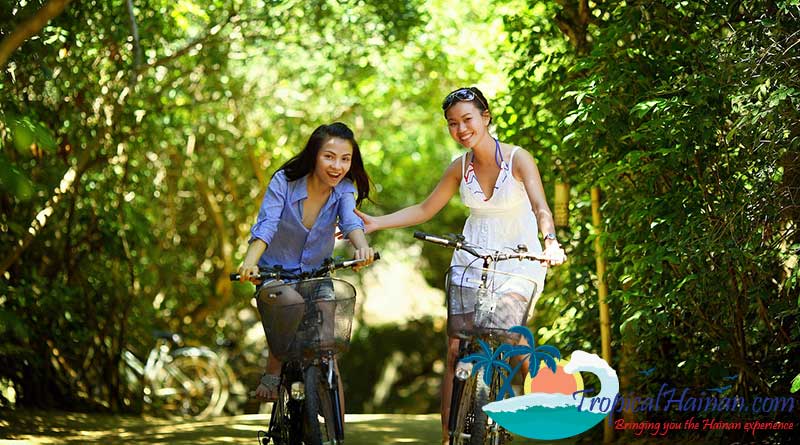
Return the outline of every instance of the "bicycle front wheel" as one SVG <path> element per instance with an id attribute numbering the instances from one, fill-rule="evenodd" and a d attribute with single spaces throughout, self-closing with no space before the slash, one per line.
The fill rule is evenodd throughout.
<path id="1" fill-rule="evenodd" d="M 305 371 L 305 402 L 306 420 L 304 424 L 306 445 L 314 445 L 333 444 L 337 443 L 335 436 L 334 418 L 332 403 L 324 376 L 319 366 L 309 366 Z"/>
<path id="2" fill-rule="evenodd" d="M 154 382 L 154 408 L 170 416 L 204 418 L 215 413 L 220 406 L 220 401 L 223 394 L 223 383 L 215 367 L 207 358 L 199 356 L 176 356 L 170 363 L 166 364 L 161 372 L 161 378 L 159 382 Z"/>
<path id="3" fill-rule="evenodd" d="M 484 369 L 479 369 L 474 376 L 468 379 L 465 384 L 458 407 L 456 426 L 451 436 L 450 445 L 486 445 L 490 443 L 487 439 L 487 427 L 488 417 L 482 408 L 489 402 L 492 389 L 483 382 Z"/>
<path id="4" fill-rule="evenodd" d="M 292 445 L 302 443 L 301 428 L 303 421 L 302 406 L 301 402 L 290 398 L 286 382 L 282 382 L 279 388 L 279 398 L 272 405 L 269 428 L 265 438 L 260 443 L 260 445 Z"/>

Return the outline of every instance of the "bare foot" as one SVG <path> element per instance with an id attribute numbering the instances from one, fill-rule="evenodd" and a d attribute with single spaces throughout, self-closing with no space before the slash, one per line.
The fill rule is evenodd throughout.
<path id="1" fill-rule="evenodd" d="M 280 376 L 278 375 L 264 373 L 261 378 L 260 382 L 255 392 L 256 397 L 263 402 L 273 402 L 278 400 L 278 389 L 280 381 Z"/>

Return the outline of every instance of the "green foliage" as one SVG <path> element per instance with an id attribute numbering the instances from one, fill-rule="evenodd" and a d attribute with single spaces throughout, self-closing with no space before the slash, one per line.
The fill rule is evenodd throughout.
<path id="1" fill-rule="evenodd" d="M 243 311 L 251 311 L 249 286 L 229 284 L 227 274 L 239 264 L 261 196 L 272 173 L 303 146 L 315 126 L 339 120 L 354 128 L 377 193 L 368 210 L 379 214 L 422 199 L 435 186 L 436 174 L 411 177 L 399 173 L 424 169 L 442 170 L 458 150 L 447 135 L 438 108 L 440 97 L 455 84 L 472 81 L 494 67 L 480 69 L 470 63 L 482 47 L 467 49 L 452 35 L 457 24 L 486 28 L 485 39 L 495 38 L 490 10 L 477 0 L 463 5 L 473 12 L 468 19 L 443 14 L 452 6 L 443 1 L 284 1 L 220 0 L 170 2 L 161 0 L 132 1 L 138 39 L 134 38 L 127 1 L 73 3 L 13 53 L 0 77 L 0 242 L 7 255 L 0 284 L 0 376 L 15 385 L 18 405 L 129 410 L 117 375 L 120 352 L 126 347 L 141 353 L 151 346 L 150 332 L 155 328 L 181 331 L 190 341 L 207 343 L 221 335 L 242 336 L 244 327 L 237 317 Z M 0 35 L 6 36 L 42 5 L 38 2 L 16 2 L 0 11 Z M 447 220 L 463 219 L 463 209 L 455 207 L 445 214 Z M 380 243 L 409 234 L 385 233 L 372 242 Z"/>
<path id="2" fill-rule="evenodd" d="M 498 135 L 533 152 L 549 197 L 554 181 L 571 183 L 570 224 L 558 233 L 571 255 L 568 265 L 551 270 L 534 322 L 536 337 L 563 350 L 598 349 L 599 327 L 589 189 L 598 185 L 603 192 L 603 233 L 598 235 L 607 257 L 615 357 L 632 392 L 647 394 L 659 382 L 704 386 L 733 373 L 736 394 L 783 395 L 798 370 L 798 197 L 800 69 L 796 31 L 800 13 L 794 2 L 597 2 L 584 13 L 568 2 L 536 1 L 480 2 L 410 1 L 133 1 L 139 40 L 134 39 L 126 1 L 74 2 L 13 54 L 0 76 L 0 245 L 4 252 L 0 299 L 0 381 L 11 381 L 20 405 L 128 409 L 117 373 L 121 349 L 147 350 L 152 328 L 173 329 L 206 343 L 220 335 L 242 336 L 241 312 L 250 310 L 250 287 L 229 284 L 226 274 L 238 264 L 261 196 L 271 174 L 304 144 L 314 126 L 339 119 L 354 127 L 376 192 L 364 210 L 378 215 L 425 199 L 452 158 L 462 153 L 446 132 L 439 107 L 442 94 L 461 85 L 479 85 L 489 94 Z M 342 370 L 348 384 L 348 409 L 368 411 L 436 412 L 439 360 L 444 354 L 443 328 L 430 320 L 402 326 L 361 326 Z M 455 200 L 436 219 L 416 229 L 459 233 L 467 212 Z M 16 2 L 0 11 L 0 35 L 6 36 L 42 2 Z M 426 278 L 439 285 L 451 252 L 423 245 Z M 413 244 L 409 229 L 372 235 L 373 245 Z M 400 378 L 377 375 L 397 361 L 414 367 L 394 366 Z M 442 347 L 420 352 L 420 338 Z M 651 378 L 635 372 L 659 364 Z M 380 398 L 371 396 L 384 381 Z"/>
<path id="3" fill-rule="evenodd" d="M 740 395 L 784 395 L 797 366 L 798 330 L 797 244 L 800 237 L 796 207 L 800 140 L 800 70 L 796 34 L 800 10 L 789 2 L 602 2 L 590 7 L 585 53 L 554 30 L 552 22 L 565 29 L 577 24 L 565 20 L 567 6 L 532 1 L 526 10 L 508 21 L 520 34 L 516 52 L 530 56 L 511 69 L 513 106 L 503 118 L 521 128 L 508 125 L 508 138 L 531 146 L 539 159 L 551 159 L 559 172 L 544 172 L 545 183 L 558 177 L 572 184 L 574 202 L 568 236 L 572 241 L 569 267 L 551 273 L 539 319 L 541 335 L 556 337 L 562 350 L 569 344 L 599 349 L 596 296 L 593 286 L 594 256 L 585 196 L 593 185 L 603 190 L 603 233 L 599 236 L 607 256 L 612 322 L 612 345 L 632 394 L 650 394 L 664 380 L 680 386 L 706 387 L 731 373 L 740 376 L 733 390 Z M 646 379 L 636 371 L 658 363 L 656 374 Z M 563 57 L 545 57 L 549 48 L 565 48 Z M 535 115 L 549 118 L 524 121 Z M 562 77 L 537 73 L 563 73 Z M 539 29 L 527 36 L 525 29 Z"/>
<path id="4" fill-rule="evenodd" d="M 446 351 L 445 328 L 443 321 L 430 318 L 423 318 L 400 325 L 361 326 L 353 332 L 350 350 L 341 356 L 339 363 L 345 388 L 348 412 L 378 413 L 383 412 L 415 414 L 437 412 Z"/>

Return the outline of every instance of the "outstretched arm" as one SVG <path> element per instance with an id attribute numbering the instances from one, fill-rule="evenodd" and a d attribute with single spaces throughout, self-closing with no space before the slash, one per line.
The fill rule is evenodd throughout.
<path id="1" fill-rule="evenodd" d="M 516 154 L 517 158 L 513 164 L 515 172 L 512 172 L 521 179 L 524 185 L 531 204 L 531 207 L 536 217 L 539 229 L 543 235 L 550 233 L 555 233 L 555 226 L 552 213 L 547 203 L 542 181 L 539 171 L 533 158 L 526 150 L 518 150 Z M 567 258 L 557 240 L 553 239 L 544 239 L 544 254 L 550 258 L 549 263 L 553 265 L 558 265 L 563 263 Z"/>
<path id="2" fill-rule="evenodd" d="M 355 209 L 356 214 L 364 221 L 367 234 L 368 233 L 383 229 L 407 227 L 423 223 L 429 220 L 443 208 L 458 189 L 460 178 L 460 157 L 450 164 L 437 185 L 428 197 L 422 202 L 402 209 L 387 215 L 379 216 L 371 216 Z"/>

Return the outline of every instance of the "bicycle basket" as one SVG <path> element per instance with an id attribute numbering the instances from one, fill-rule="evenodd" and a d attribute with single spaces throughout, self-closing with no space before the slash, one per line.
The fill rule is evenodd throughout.
<path id="1" fill-rule="evenodd" d="M 258 305 L 271 354 L 282 360 L 314 357 L 328 351 L 336 353 L 347 350 L 349 346 L 352 323 L 355 306 L 355 289 L 350 283 L 336 278 L 327 277 L 303 280 L 289 283 L 278 283 L 265 286 L 259 292 Z M 272 303 L 266 303 L 271 299 Z"/>
<path id="2" fill-rule="evenodd" d="M 525 276 L 481 267 L 463 266 L 451 266 L 446 276 L 447 308 L 448 312 L 447 331 L 449 336 L 462 338 L 489 335 L 493 336 L 514 337 L 506 331 L 516 325 L 525 325 L 532 300 L 537 290 L 536 282 Z M 484 273 L 486 277 L 486 288 L 480 287 Z"/>

